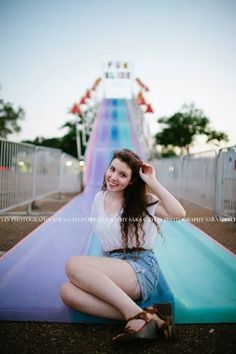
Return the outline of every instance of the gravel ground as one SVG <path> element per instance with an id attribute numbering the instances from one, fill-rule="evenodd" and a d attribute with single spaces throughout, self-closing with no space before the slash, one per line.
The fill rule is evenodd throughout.
<path id="1" fill-rule="evenodd" d="M 170 341 L 161 340 L 154 343 L 138 343 L 132 346 L 117 347 L 111 341 L 111 337 L 119 332 L 122 326 L 65 324 L 56 324 L 34 323 L 29 322 L 27 323 L 1 323 L 0 332 L 1 340 L 0 349 L 2 354 L 60 354 L 58 353 L 73 354 L 77 353 L 84 354 L 97 353 L 101 354 L 116 353 L 120 353 L 149 354 L 153 353 L 166 354 L 166 353 L 177 354 L 189 353 L 194 354 L 231 354 L 235 353 L 236 343 L 236 325 L 215 324 L 213 325 L 176 325 L 178 334 L 174 340 Z"/>
<path id="2" fill-rule="evenodd" d="M 98 353 L 102 354 L 111 353 L 141 353 L 145 354 L 158 353 L 162 354 L 166 353 L 177 354 L 187 353 L 196 354 L 200 353 L 205 354 L 231 354 L 236 352 L 236 324 L 215 324 L 181 325 L 176 326 L 177 335 L 175 339 L 170 341 L 159 340 L 151 343 L 138 343 L 133 346 L 117 347 L 111 341 L 111 337 L 119 332 L 122 327 L 118 325 L 67 324 L 31 322 L 0 322 L 0 354 L 24 354 L 61 353 L 70 354 L 79 353 L 83 354 Z M 203 218 L 204 221 L 195 221 L 194 224 L 236 254 L 236 224 L 231 222 L 207 221 L 207 218 L 212 217 L 212 212 L 182 201 L 189 218 L 196 217 Z M 6 222 L 0 221 L 0 251 L 7 251 L 41 223 L 39 222 Z M 65 194 L 63 199 L 57 199 L 53 196 L 37 202 L 36 211 L 44 212 L 49 211 L 55 212 L 71 199 L 74 195 Z M 17 209 L 21 211 L 25 209 L 24 208 Z"/>

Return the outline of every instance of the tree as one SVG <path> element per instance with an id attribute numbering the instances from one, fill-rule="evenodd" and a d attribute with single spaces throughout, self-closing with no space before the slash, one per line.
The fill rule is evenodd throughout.
<path id="1" fill-rule="evenodd" d="M 208 142 L 206 143 L 210 142 L 214 143 L 217 147 L 218 146 L 220 141 L 224 141 L 225 142 L 229 141 L 227 134 L 226 134 L 222 132 L 212 131 L 208 131 L 210 132 L 206 132 L 206 134 L 208 137 L 206 142 Z"/>
<path id="2" fill-rule="evenodd" d="M 0 99 L 0 137 L 4 138 L 6 139 L 10 134 L 17 133 L 21 131 L 21 126 L 20 128 L 19 122 L 24 119 L 25 115 L 25 114 L 24 110 L 20 107 L 17 109 L 14 108 L 11 103 L 7 102 L 6 101 L 5 103 L 3 99 Z"/>
<path id="3" fill-rule="evenodd" d="M 62 151 L 71 155 L 77 158 L 78 157 L 77 153 L 76 132 L 75 127 L 75 123 L 72 121 L 68 121 L 60 128 L 68 128 L 68 130 L 66 134 L 62 137 L 56 138 L 48 138 L 48 139 L 41 137 L 37 137 L 33 140 L 26 140 L 22 141 L 25 143 L 28 143 L 40 146 L 44 146 L 49 147 L 61 149 Z M 86 147 L 82 144 L 82 134 L 80 131 L 81 139 L 81 149 L 83 155 Z"/>
<path id="4" fill-rule="evenodd" d="M 73 122 L 68 121 L 60 128 L 68 128 L 67 134 L 62 137 L 61 140 L 61 149 L 65 152 L 74 156 L 77 158 L 78 157 L 77 152 L 76 134 L 76 130 L 75 123 Z M 82 148 L 84 152 L 85 147 L 82 147 Z"/>
<path id="5" fill-rule="evenodd" d="M 155 136 L 157 144 L 163 146 L 166 154 L 169 150 L 173 150 L 173 148 L 178 147 L 181 149 L 181 153 L 185 152 L 189 153 L 190 147 L 192 146 L 196 136 L 202 135 L 207 137 L 206 143 L 213 142 L 228 141 L 228 137 L 225 133 L 212 130 L 209 126 L 210 122 L 201 109 L 197 109 L 194 104 L 188 105 L 186 104 L 182 106 L 180 111 L 169 117 L 162 117 L 158 119 L 158 122 L 164 126 L 161 132 L 157 133 Z"/>

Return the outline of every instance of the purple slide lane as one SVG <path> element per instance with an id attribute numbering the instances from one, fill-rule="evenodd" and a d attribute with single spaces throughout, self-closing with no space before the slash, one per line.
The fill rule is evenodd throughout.
<path id="1" fill-rule="evenodd" d="M 134 141 L 131 134 L 134 127 L 128 113 L 125 100 L 104 100 L 97 116 L 87 149 L 86 160 L 86 171 L 84 179 L 85 187 L 84 191 L 51 217 L 50 219 L 35 230 L 22 241 L 0 258 L 0 320 L 68 322 L 94 322 L 98 323 L 109 322 L 109 320 L 86 315 L 70 309 L 62 303 L 59 294 L 60 287 L 67 280 L 64 270 L 65 262 L 70 256 L 84 254 L 102 255 L 101 246 L 92 231 L 91 225 L 88 220 L 94 195 L 101 187 L 103 176 L 114 150 L 127 147 L 142 152 L 141 146 L 137 146 L 137 140 Z M 173 296 L 163 276 L 161 274 L 158 290 L 149 301 L 154 302 L 164 302 L 173 301 Z M 121 130 L 127 138 L 126 144 L 120 135 Z"/>

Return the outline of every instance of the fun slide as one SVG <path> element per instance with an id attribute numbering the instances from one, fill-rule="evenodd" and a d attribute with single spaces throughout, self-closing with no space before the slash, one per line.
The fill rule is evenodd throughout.
<path id="1" fill-rule="evenodd" d="M 88 219 L 90 215 L 90 210 L 94 195 L 101 187 L 104 173 L 110 161 L 113 151 L 122 148 L 128 148 L 132 149 L 145 159 L 145 155 L 140 142 L 135 122 L 126 100 L 120 99 L 104 99 L 101 104 L 88 144 L 85 163 L 86 169 L 84 180 L 85 188 L 82 194 L 76 197 L 0 258 L 0 320 L 65 322 L 104 323 L 115 322 L 107 319 L 91 316 L 70 309 L 62 303 L 59 294 L 60 287 L 66 280 L 64 269 L 65 262 L 71 255 L 102 255 L 102 249 Z M 161 303 L 172 302 L 176 323 L 203 323 L 236 322 L 236 256 L 191 224 L 185 221 L 162 221 L 163 237 L 158 237 L 155 249 L 161 269 L 159 283 L 156 290 L 143 306 L 147 306 L 152 303 Z"/>

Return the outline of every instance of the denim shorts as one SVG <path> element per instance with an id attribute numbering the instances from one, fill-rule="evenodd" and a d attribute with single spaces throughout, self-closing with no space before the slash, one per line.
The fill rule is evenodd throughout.
<path id="1" fill-rule="evenodd" d="M 140 288 L 142 298 L 137 301 L 144 301 L 148 299 L 151 294 L 153 293 L 157 286 L 159 279 L 159 274 L 160 268 L 156 256 L 152 250 L 143 250 L 139 252 L 132 252 L 128 253 L 118 252 L 111 253 L 107 252 L 105 253 L 105 257 L 120 259 L 126 260 L 131 265 L 133 269 L 136 274 Z"/>

